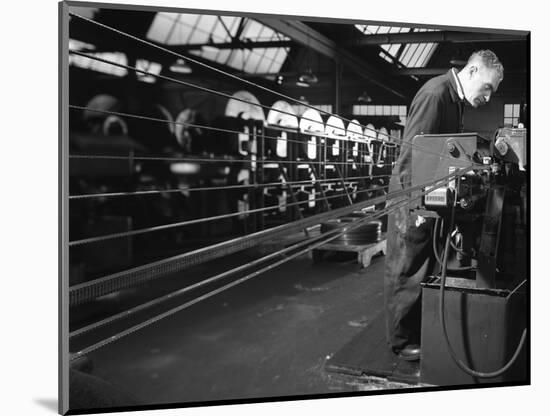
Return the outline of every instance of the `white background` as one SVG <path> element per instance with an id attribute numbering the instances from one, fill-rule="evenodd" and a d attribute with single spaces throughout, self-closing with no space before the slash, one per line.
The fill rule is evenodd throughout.
<path id="1" fill-rule="evenodd" d="M 24 0 L 3 3 L 1 30 L 1 78 L 0 101 L 3 127 L 0 131 L 1 228 L 0 233 L 2 244 L 0 253 L 1 289 L 0 302 L 1 308 L 0 415 L 53 415 L 57 394 L 57 254 L 58 78 L 57 49 L 58 41 L 57 0 Z M 506 415 L 544 413 L 548 402 L 549 321 L 548 276 L 544 267 L 548 244 L 547 238 L 548 208 L 546 204 L 549 152 L 547 82 L 549 45 L 547 12 L 544 3 L 489 1 L 414 1 L 410 0 L 366 1 L 338 0 L 334 2 L 306 0 L 276 0 L 270 1 L 232 0 L 228 3 L 221 0 L 153 1 L 138 0 L 142 4 L 300 15 L 532 30 L 532 163 L 532 361 L 532 386 L 348 398 L 127 413 L 154 415 L 204 415 L 209 414 L 240 415 L 310 414 L 337 414 L 343 411 L 360 414 L 441 415 L 483 414 Z"/>

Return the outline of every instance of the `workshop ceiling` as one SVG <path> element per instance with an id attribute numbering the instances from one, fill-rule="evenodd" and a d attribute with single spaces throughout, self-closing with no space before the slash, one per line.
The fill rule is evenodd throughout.
<path id="1" fill-rule="evenodd" d="M 303 87 L 333 89 L 336 67 L 340 65 L 345 81 L 342 86 L 368 89 L 370 97 L 392 97 L 397 102 L 407 102 L 425 79 L 444 72 L 451 66 L 461 67 L 473 50 L 488 48 L 493 49 L 504 63 L 506 80 L 508 74 L 525 76 L 528 67 L 527 32 L 449 30 L 439 27 L 413 27 L 402 25 L 383 25 L 284 20 L 268 17 L 223 16 L 84 8 L 74 8 L 74 12 L 167 48 L 193 59 L 187 62 L 104 30 L 79 19 L 73 19 L 70 26 L 71 48 L 92 53 L 126 65 L 130 57 L 136 60 L 136 67 L 155 73 L 178 73 L 177 76 L 205 76 L 199 66 L 192 64 L 194 60 L 262 84 L 277 85 L 282 89 L 294 90 Z M 123 77 L 127 72 L 122 68 L 111 68 L 100 62 L 89 62 L 74 55 L 70 64 Z M 142 81 L 155 82 L 154 77 L 140 76 Z M 298 78 L 304 81 L 303 86 L 295 82 Z"/>

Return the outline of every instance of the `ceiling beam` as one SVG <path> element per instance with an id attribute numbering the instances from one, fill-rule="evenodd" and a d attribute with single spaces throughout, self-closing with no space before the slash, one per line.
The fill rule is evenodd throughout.
<path id="1" fill-rule="evenodd" d="M 314 30 L 302 22 L 268 18 L 258 18 L 257 20 L 261 23 L 305 46 L 355 71 L 358 75 L 401 98 L 407 98 L 407 92 L 393 82 L 387 79 L 387 74 L 385 74 L 375 67 L 347 51 L 333 41 L 322 34 Z M 393 85 L 387 85 L 391 82 Z"/>
<path id="2" fill-rule="evenodd" d="M 235 49 L 274 48 L 279 48 L 290 47 L 296 44 L 292 41 L 255 41 L 237 40 L 232 42 L 220 43 L 213 42 L 211 43 L 183 44 L 167 45 L 164 46 L 174 51 L 182 51 L 197 50 L 202 48 L 202 46 L 212 46 L 221 49 Z"/>
<path id="3" fill-rule="evenodd" d="M 434 68 L 414 67 L 409 68 L 404 68 L 398 69 L 391 71 L 391 74 L 395 76 L 412 76 L 410 75 L 419 76 L 435 76 L 443 74 L 447 72 L 450 68 Z M 526 69 L 516 69 L 506 70 L 505 68 L 505 74 L 526 74 Z"/>
<path id="4" fill-rule="evenodd" d="M 221 49 L 244 49 L 267 48 L 282 48 L 294 46 L 296 42 L 290 41 L 257 41 L 259 42 L 251 41 L 239 41 L 223 43 L 211 43 L 189 44 L 163 44 L 149 40 L 148 41 L 150 42 L 166 48 L 177 53 L 185 53 L 192 50 L 201 50 L 203 46 L 212 46 Z M 104 45 L 101 52 L 111 52 L 120 50 L 120 47 L 117 43 L 112 45 Z"/>
<path id="5" fill-rule="evenodd" d="M 382 34 L 366 35 L 353 42 L 349 43 L 349 46 L 359 46 L 389 44 L 416 43 L 444 43 L 442 42 L 455 43 L 486 42 L 523 41 L 527 39 L 527 35 L 515 35 L 503 34 L 481 33 L 464 32 L 452 31 L 435 31 L 433 32 L 418 32 L 398 33 Z"/>

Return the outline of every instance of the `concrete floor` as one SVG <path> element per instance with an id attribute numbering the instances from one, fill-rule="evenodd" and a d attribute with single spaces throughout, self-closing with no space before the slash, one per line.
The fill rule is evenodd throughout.
<path id="1" fill-rule="evenodd" d="M 327 259 L 315 265 L 307 256 L 296 259 L 241 285 L 224 292 L 94 352 L 89 356 L 95 365 L 93 374 L 121 388 L 148 404 L 179 403 L 305 395 L 407 387 L 380 379 L 353 377 L 329 373 L 324 370 L 325 361 L 353 338 L 382 310 L 384 256 L 374 257 L 371 267 L 361 270 L 354 260 Z"/>

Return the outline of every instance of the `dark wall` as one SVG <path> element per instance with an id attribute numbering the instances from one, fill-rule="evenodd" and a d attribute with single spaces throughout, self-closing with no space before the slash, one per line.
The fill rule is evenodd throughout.
<path id="1" fill-rule="evenodd" d="M 464 122 L 464 127 L 465 131 L 477 132 L 484 137 L 490 138 L 498 127 L 502 127 L 504 122 L 504 104 L 520 104 L 522 101 L 522 97 L 518 95 L 509 95 L 503 96 L 492 97 L 488 104 L 476 109 L 469 107 L 466 108 Z"/>

